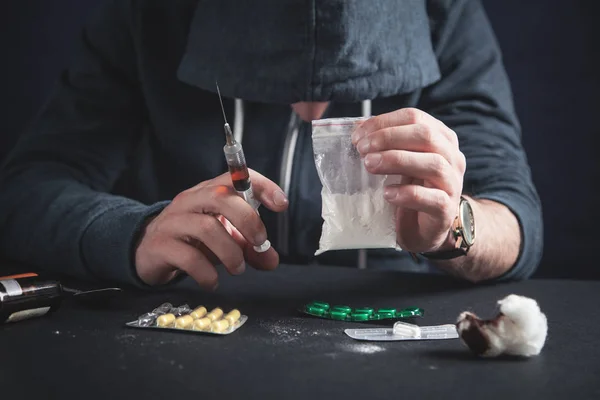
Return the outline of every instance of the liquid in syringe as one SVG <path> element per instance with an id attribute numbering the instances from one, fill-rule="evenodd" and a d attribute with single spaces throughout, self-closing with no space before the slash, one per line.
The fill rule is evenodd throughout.
<path id="1" fill-rule="evenodd" d="M 255 199 L 243 149 L 240 143 L 235 141 L 228 123 L 225 123 L 226 141 L 227 141 L 223 149 L 228 167 L 232 180 L 233 185 L 238 194 L 256 210 L 261 204 Z"/>

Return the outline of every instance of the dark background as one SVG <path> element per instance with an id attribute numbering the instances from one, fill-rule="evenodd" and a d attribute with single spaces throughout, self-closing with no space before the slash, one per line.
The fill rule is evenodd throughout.
<path id="1" fill-rule="evenodd" d="M 540 277 L 600 279 L 600 265 L 596 266 L 600 241 L 599 216 L 600 196 L 596 187 L 600 182 L 600 164 L 592 140 L 600 133 L 595 120 L 600 114 L 600 102 L 598 98 L 600 63 L 597 59 L 600 34 L 596 0 L 483 0 L 503 50 L 507 69 L 512 81 L 516 104 L 523 128 L 523 140 L 528 153 L 535 181 L 543 202 L 545 225 L 545 249 L 543 263 L 535 276 Z M 102 0 L 2 0 L 0 4 L 0 47 L 3 56 L 0 66 L 0 160 L 4 157 L 29 121 L 46 99 L 60 70 L 68 64 L 74 41 L 85 19 Z"/>

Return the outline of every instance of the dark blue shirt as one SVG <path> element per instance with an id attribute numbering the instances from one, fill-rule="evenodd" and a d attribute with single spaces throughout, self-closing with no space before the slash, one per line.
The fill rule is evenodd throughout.
<path id="1" fill-rule="evenodd" d="M 7 257 L 47 270 L 79 277 L 142 285 L 134 270 L 134 249 L 145 219 L 161 211 L 178 192 L 227 171 L 223 154 L 222 116 L 213 83 L 218 78 L 232 126 L 235 122 L 234 98 L 243 98 L 243 142 L 249 166 L 277 182 L 282 182 L 282 164 L 289 140 L 291 112 L 289 104 L 296 101 L 332 101 L 325 117 L 361 116 L 361 100 L 372 99 L 373 115 L 411 106 L 419 108 L 441 120 L 456 132 L 467 161 L 464 193 L 504 203 L 518 217 L 523 241 L 517 264 L 500 279 L 527 279 L 538 266 L 542 250 L 542 212 L 520 137 L 521 133 L 500 51 L 481 4 L 476 0 L 399 2 L 395 1 L 285 2 L 265 9 L 260 2 L 217 2 L 138 0 L 109 2 L 93 16 L 80 36 L 78 50 L 69 68 L 62 73 L 51 96 L 7 160 L 0 173 L 0 251 Z M 356 251 L 333 253 L 314 258 L 322 225 L 320 187 L 314 164 L 308 124 L 299 123 L 289 186 L 290 209 L 283 217 L 260 211 L 276 249 L 281 249 L 283 262 L 356 265 Z M 370 264 L 417 271 L 427 266 L 412 264 L 403 252 L 370 251 Z"/>

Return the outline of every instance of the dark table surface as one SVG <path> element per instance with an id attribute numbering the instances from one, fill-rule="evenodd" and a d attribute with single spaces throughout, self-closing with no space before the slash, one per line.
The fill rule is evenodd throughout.
<path id="1" fill-rule="evenodd" d="M 292 399 L 325 398 L 368 399 L 413 398 L 508 399 L 600 398 L 600 352 L 598 344 L 600 282 L 535 280 L 492 286 L 472 286 L 440 277 L 426 277 L 389 272 L 335 268 L 282 266 L 275 272 L 258 272 L 250 270 L 240 277 L 223 276 L 217 294 L 207 294 L 198 290 L 191 281 L 183 282 L 176 288 L 152 293 L 128 291 L 102 306 L 68 302 L 51 316 L 0 326 L 0 386 L 2 395 L 17 395 L 9 398 L 122 398 L 174 399 L 187 398 L 269 398 Z M 365 326 L 358 323 L 337 322 L 304 316 L 296 310 L 302 304 L 315 299 L 355 306 L 418 306 L 425 309 L 427 315 L 419 320 L 420 324 L 453 323 L 461 311 L 471 310 L 486 318 L 494 315 L 496 301 L 512 292 L 537 299 L 549 319 L 549 333 L 545 348 L 538 357 L 526 360 L 504 359 L 484 360 L 472 356 L 460 340 L 409 342 L 358 342 L 343 334 L 343 328 Z M 236 307 L 249 317 L 248 322 L 228 337 L 129 329 L 123 325 L 166 301 L 178 304 Z"/>

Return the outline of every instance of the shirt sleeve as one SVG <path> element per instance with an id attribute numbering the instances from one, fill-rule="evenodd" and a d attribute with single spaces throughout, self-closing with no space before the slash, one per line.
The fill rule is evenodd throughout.
<path id="1" fill-rule="evenodd" d="M 533 182 L 526 154 L 521 142 L 521 129 L 514 106 L 510 84 L 503 64 L 501 51 L 483 7 L 479 0 L 429 0 L 428 5 L 433 43 L 442 76 L 439 81 L 422 91 L 419 107 L 442 121 L 457 133 L 460 147 L 467 160 L 467 167 L 464 179 L 464 192 L 476 198 L 484 198 L 502 203 L 512 211 L 518 220 L 521 231 L 521 247 L 516 264 L 497 280 L 519 280 L 529 278 L 535 271 L 540 261 L 543 248 L 543 226 L 541 202 Z"/>
<path id="2" fill-rule="evenodd" d="M 133 251 L 136 239 L 148 216 L 158 213 L 167 203 L 148 205 L 110 193 L 140 139 L 145 112 L 136 76 L 135 54 L 130 28 L 130 10 L 126 1 L 111 1 L 95 12 L 78 39 L 78 48 L 69 68 L 62 73 L 49 100 L 17 144 L 0 171 L 0 251 L 4 256 L 40 270 L 87 279 L 145 286 L 135 273 Z"/>

